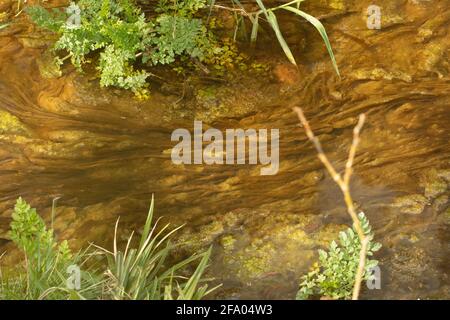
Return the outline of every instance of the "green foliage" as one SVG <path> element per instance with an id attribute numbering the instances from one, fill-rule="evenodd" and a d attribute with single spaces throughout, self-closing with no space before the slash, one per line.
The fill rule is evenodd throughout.
<path id="1" fill-rule="evenodd" d="M 113 252 L 100 248 L 107 257 L 108 269 L 106 273 L 106 294 L 116 300 L 128 299 L 137 300 L 164 300 L 181 299 L 185 300 L 200 299 L 209 292 L 207 285 L 199 286 L 203 274 L 207 266 L 211 250 L 194 255 L 187 259 L 168 267 L 166 265 L 169 255 L 175 247 L 170 240 L 173 235 L 180 227 L 167 232 L 169 225 L 165 225 L 157 232 L 157 224 L 152 225 L 154 204 L 153 198 L 145 225 L 137 248 L 131 248 L 130 245 L 133 239 L 133 233 L 129 238 L 124 251 L 118 250 L 117 245 L 117 222 L 116 227 Z M 186 279 L 179 274 L 182 269 L 197 260 L 201 260 L 190 278 Z M 177 282 L 174 288 L 173 282 Z"/>
<path id="2" fill-rule="evenodd" d="M 150 55 L 146 55 L 145 61 L 150 60 L 153 65 L 160 64 L 167 64 L 175 62 L 175 57 L 186 54 L 191 57 L 196 58 L 203 59 L 203 53 L 198 44 L 202 35 L 202 22 L 198 19 L 191 19 L 179 16 L 161 15 L 157 20 L 156 32 L 159 35 L 149 40 L 150 44 L 155 48 Z"/>
<path id="3" fill-rule="evenodd" d="M 35 23 L 41 27 L 52 31 L 57 32 L 62 28 L 68 18 L 66 13 L 59 10 L 55 8 L 50 11 L 43 8 L 39 6 L 34 6 L 27 8 L 27 12 L 32 18 Z"/>
<path id="4" fill-rule="evenodd" d="M 80 25 L 71 25 L 65 22 L 70 16 L 66 13 L 60 15 L 66 18 L 60 18 L 56 15 L 39 6 L 30 7 L 27 11 L 35 23 L 41 27 L 58 33 L 60 37 L 54 45 L 55 50 L 68 52 L 72 63 L 80 72 L 85 63 L 90 62 L 89 55 L 94 52 L 101 51 L 97 68 L 100 74 L 100 85 L 105 86 L 115 86 L 133 91 L 138 96 L 146 96 L 146 80 L 150 74 L 142 70 L 136 71 L 133 67 L 138 55 L 144 50 L 147 37 L 151 34 L 152 25 L 147 23 L 144 16 L 132 2 L 123 0 L 104 0 L 100 1 L 86 0 L 81 0 L 76 3 L 71 3 L 69 13 L 79 10 L 81 17 Z"/>
<path id="5" fill-rule="evenodd" d="M 183 61 L 185 65 L 192 65 L 205 71 L 204 63 L 212 66 L 221 73 L 227 68 L 232 68 L 236 65 L 242 67 L 243 63 L 241 55 L 235 53 L 233 46 L 223 43 L 214 36 L 213 29 L 214 20 L 208 17 L 206 25 L 198 13 L 203 9 L 212 8 L 214 1 L 202 0 L 160 0 L 156 9 L 158 15 L 149 17 L 145 15 L 134 0 L 78 0 L 63 11 L 56 9 L 49 11 L 39 6 L 32 6 L 27 9 L 28 14 L 37 25 L 58 34 L 59 38 L 54 45 L 54 51 L 65 52 L 65 58 L 57 58 L 57 65 L 62 65 L 65 60 L 70 58 L 71 63 L 81 72 L 85 64 L 93 62 L 98 70 L 101 87 L 114 86 L 132 91 L 140 98 L 147 98 L 149 93 L 146 80 L 153 75 L 147 68 L 159 65 L 172 64 L 178 60 Z M 337 73 L 339 72 L 327 34 L 319 20 L 299 10 L 299 4 L 304 0 L 295 0 L 277 7 L 266 9 L 262 1 L 256 0 L 261 10 L 247 15 L 253 24 L 251 40 L 256 41 L 259 28 L 259 19 L 264 15 L 274 31 L 280 44 L 289 60 L 296 65 L 294 57 L 282 34 L 275 14 L 276 10 L 286 10 L 306 19 L 319 31 L 325 43 Z M 67 23 L 73 20 L 75 14 L 79 17 L 79 24 Z M 239 0 L 233 0 L 243 10 Z M 241 17 L 239 25 L 245 26 Z"/>
<path id="6" fill-rule="evenodd" d="M 23 299 L 39 299 L 45 297 L 51 299 L 64 299 L 74 295 L 79 297 L 83 294 L 90 295 L 89 290 L 77 292 L 66 288 L 67 270 L 67 266 L 72 265 L 81 264 L 82 254 L 73 255 L 66 240 L 58 244 L 54 239 L 53 230 L 47 230 L 44 222 L 34 209 L 21 198 L 19 198 L 16 203 L 12 217 L 10 236 L 11 240 L 24 252 L 26 261 L 25 270 L 26 276 L 15 277 L 11 279 L 1 279 L 0 284 L 3 294 L 11 297 L 19 296 Z M 85 275 L 85 288 L 92 289 L 90 275 Z M 23 285 L 24 280 L 27 285 Z"/>
<path id="7" fill-rule="evenodd" d="M 160 0 L 158 6 L 157 11 L 167 13 L 173 13 L 179 16 L 187 17 L 191 17 L 198 11 L 206 6 L 208 1 L 206 0 L 186 0 L 182 1 L 176 0 Z"/>
<path id="8" fill-rule="evenodd" d="M 227 38 L 223 39 L 221 44 L 216 44 L 206 49 L 207 54 L 205 58 L 205 62 L 209 65 L 212 65 L 215 71 L 220 74 L 227 70 L 230 70 L 237 66 L 242 70 L 247 68 L 246 62 L 247 58 L 245 54 L 240 53 L 235 43 L 232 39 Z"/>
<path id="9" fill-rule="evenodd" d="M 58 51 L 66 51 L 72 63 L 81 72 L 83 65 L 91 61 L 94 53 L 99 53 L 97 67 L 99 73 L 101 86 L 114 86 L 131 90 L 139 97 L 146 97 L 148 93 L 146 81 L 151 74 L 143 69 L 136 70 L 134 66 L 140 63 L 152 66 L 173 63 L 177 57 L 184 56 L 203 60 L 205 56 L 204 49 L 208 46 L 210 34 L 206 31 L 200 19 L 191 18 L 193 14 L 205 5 L 205 1 L 161 1 L 160 5 L 166 9 L 155 18 L 147 19 L 134 2 L 129 0 L 81 0 L 71 3 L 72 12 L 78 9 L 82 17 L 80 26 L 69 25 L 64 21 L 69 18 L 69 14 L 55 11 L 50 12 L 43 8 L 38 6 L 28 8 L 29 15 L 36 24 L 59 34 L 60 37 L 54 45 L 54 49 Z"/>
<path id="10" fill-rule="evenodd" d="M 330 297 L 334 299 L 346 299 L 351 297 L 356 274 L 359 262 L 359 257 L 361 246 L 360 240 L 353 227 L 339 233 L 339 244 L 334 241 L 331 242 L 328 252 L 319 249 L 319 261 L 308 274 L 302 277 L 302 281 L 300 285 L 300 289 L 297 294 L 297 299 L 301 300 L 306 299 L 311 296 L 323 296 Z M 368 220 L 362 212 L 358 215 L 365 235 L 369 238 L 367 257 L 373 256 L 374 252 L 378 251 L 381 247 L 380 243 L 373 242 L 373 234 Z M 369 270 L 378 265 L 378 260 L 366 259 L 364 278 L 365 281 L 371 277 Z"/>
<path id="11" fill-rule="evenodd" d="M 261 14 L 264 14 L 267 20 L 274 31 L 279 42 L 285 54 L 290 61 L 292 63 L 296 65 L 296 61 L 290 49 L 283 36 L 280 28 L 278 24 L 277 18 L 274 12 L 278 10 L 285 10 L 293 13 L 305 19 L 315 27 L 320 34 L 325 44 L 331 59 L 334 69 L 338 76 L 340 76 L 339 70 L 335 58 L 328 36 L 324 27 L 318 19 L 306 13 L 299 9 L 300 4 L 305 0 L 295 0 L 273 8 L 267 9 L 264 5 L 262 0 L 256 0 L 261 10 L 257 12 L 250 18 L 253 25 L 251 38 L 252 42 L 256 41 L 259 27 L 259 21 Z"/>
<path id="12" fill-rule="evenodd" d="M 179 227 L 169 231 L 169 224 L 157 231 L 157 224 L 152 225 L 154 204 L 153 199 L 139 244 L 136 248 L 132 247 L 133 233 L 130 237 L 123 252 L 117 248 L 117 222 L 115 232 L 113 252 L 99 247 L 100 251 L 91 252 L 89 248 L 77 254 L 72 253 L 66 240 L 58 244 L 54 239 L 53 230 L 47 230 L 44 222 L 34 209 L 19 197 L 16 204 L 12 218 L 10 236 L 13 241 L 25 254 L 25 267 L 16 268 L 13 272 L 6 272 L 0 268 L 0 299 L 150 299 L 154 300 L 191 299 L 201 299 L 216 288 L 209 289 L 202 278 L 209 261 L 211 249 L 196 254 L 177 263 L 168 263 L 170 255 L 176 247 L 170 240 Z M 79 290 L 67 288 L 68 271 L 70 266 L 79 266 L 81 273 L 81 287 Z M 87 261 L 92 255 L 106 257 L 106 273 L 104 267 Z M 197 265 L 190 276 L 185 276 L 189 267 L 193 268 L 197 260 Z"/>
<path id="13" fill-rule="evenodd" d="M 123 49 L 119 49 L 111 45 L 109 45 L 100 55 L 100 57 L 98 69 L 101 75 L 100 80 L 100 84 L 105 87 L 110 86 L 117 86 L 121 88 L 131 90 L 139 97 L 145 97 L 147 93 L 145 88 L 147 87 L 146 80 L 149 74 L 141 70 L 136 71 L 130 63 L 133 58 L 129 51 Z"/>
<path id="14" fill-rule="evenodd" d="M 27 287 L 27 279 L 22 275 L 24 274 L 19 274 L 19 276 L 11 277 L 11 278 L 4 274 L 0 268 L 0 300 L 22 300 L 27 299 L 26 295 Z"/>
<path id="15" fill-rule="evenodd" d="M 19 198 L 16 203 L 12 217 L 10 236 L 11 240 L 21 249 L 26 253 L 29 260 L 34 260 L 40 253 L 40 251 L 44 251 L 48 248 L 52 248 L 54 245 L 53 235 L 51 231 L 46 229 L 45 223 L 37 213 L 35 209 L 30 207 L 22 198 Z"/>

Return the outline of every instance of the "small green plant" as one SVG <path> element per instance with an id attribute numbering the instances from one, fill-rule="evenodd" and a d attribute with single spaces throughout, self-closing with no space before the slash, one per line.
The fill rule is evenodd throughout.
<path id="1" fill-rule="evenodd" d="M 30 17 L 38 26 L 56 33 L 59 37 L 52 48 L 55 52 L 63 55 L 56 58 L 56 64 L 60 66 L 68 59 L 81 73 L 85 64 L 92 63 L 97 69 L 101 87 L 113 86 L 133 91 L 138 98 L 146 99 L 149 94 L 147 79 L 155 75 L 148 70 L 157 65 L 172 64 L 178 60 L 183 62 L 185 66 L 192 66 L 203 71 L 210 72 L 202 63 L 213 66 L 220 74 L 228 67 L 243 66 L 242 55 L 235 53 L 234 46 L 223 42 L 214 35 L 214 19 L 210 19 L 211 8 L 225 8 L 215 5 L 215 1 L 207 0 L 160 0 L 156 8 L 156 15 L 145 15 L 136 1 L 130 0 L 80 0 L 72 2 L 65 10 L 56 9 L 48 10 L 40 6 L 31 6 L 26 9 Z M 296 64 L 294 57 L 282 34 L 274 12 L 281 10 L 289 11 L 304 18 L 314 25 L 323 38 L 337 73 L 339 72 L 327 34 L 320 21 L 300 10 L 299 5 L 304 0 L 297 0 L 272 8 L 266 8 L 261 0 L 256 0 L 260 7 L 259 11 L 252 13 L 241 12 L 253 22 L 251 40 L 256 42 L 260 19 L 264 15 L 274 31 L 286 55 L 291 62 Z M 209 15 L 200 15 L 201 10 L 209 10 Z M 239 25 L 246 26 L 241 16 Z M 237 0 L 232 0 L 242 8 L 242 4 Z"/>
<path id="2" fill-rule="evenodd" d="M 135 70 L 133 65 L 145 49 L 146 40 L 152 29 L 152 25 L 146 23 L 145 18 L 138 8 L 129 1 L 104 0 L 100 1 L 82 0 L 73 3 L 64 11 L 56 9 L 49 11 L 39 6 L 32 6 L 27 9 L 28 14 L 37 25 L 56 33 L 60 36 L 56 42 L 53 49 L 58 52 L 68 52 L 63 59 L 58 58 L 60 66 L 69 57 L 74 66 L 81 72 L 84 64 L 91 62 L 90 53 L 100 52 L 97 68 L 100 76 L 100 85 L 105 86 L 114 86 L 131 90 L 138 96 L 144 97 L 146 93 L 146 80 L 150 74 L 142 70 Z M 79 19 L 78 23 L 68 23 L 70 16 L 75 15 L 74 19 Z"/>
<path id="3" fill-rule="evenodd" d="M 320 34 L 325 44 L 331 59 L 334 68 L 339 77 L 340 74 L 334 55 L 327 33 L 322 23 L 316 18 L 299 9 L 300 5 L 304 0 L 295 0 L 290 2 L 270 9 L 266 9 L 262 1 L 263 0 L 256 0 L 261 9 L 262 10 L 255 14 L 256 17 L 253 22 L 252 41 L 256 41 L 258 30 L 258 25 L 259 15 L 263 13 L 274 31 L 281 46 L 285 54 L 292 63 L 296 65 L 295 59 L 280 30 L 275 13 L 276 10 L 285 10 L 295 14 L 305 19 L 315 27 Z"/>
<path id="4" fill-rule="evenodd" d="M 185 0 L 181 1 L 177 0 L 159 0 L 157 8 L 158 12 L 170 13 L 174 13 L 179 16 L 187 17 L 191 17 L 195 14 L 201 9 L 206 7 L 208 0 Z"/>
<path id="5" fill-rule="evenodd" d="M 303 300 L 313 296 L 323 296 L 335 299 L 347 299 L 351 298 L 360 256 L 361 243 L 354 228 L 350 228 L 339 233 L 339 244 L 335 241 L 331 242 L 328 252 L 323 250 L 319 250 L 319 262 L 314 265 L 312 269 L 307 275 L 303 276 L 297 296 L 297 300 Z M 373 234 L 368 220 L 362 211 L 358 216 L 365 234 L 369 240 L 367 248 L 367 257 L 371 256 L 381 248 L 381 244 L 373 241 Z M 366 258 L 364 280 L 371 279 L 370 269 L 378 265 L 378 261 Z"/>
<path id="6" fill-rule="evenodd" d="M 13 292 L 25 299 L 40 299 L 44 297 L 48 298 L 61 299 L 72 297 L 82 298 L 86 297 L 89 298 L 93 288 L 90 274 L 84 274 L 85 281 L 83 285 L 86 290 L 82 290 L 78 292 L 67 288 L 66 284 L 67 280 L 67 268 L 71 265 L 83 265 L 84 253 L 73 254 L 68 245 L 67 241 L 57 242 L 54 237 L 53 230 L 47 230 L 44 222 L 34 209 L 21 198 L 19 198 L 16 203 L 12 217 L 10 236 L 11 240 L 24 252 L 25 258 L 25 276 L 20 275 L 18 279 L 16 278 L 6 280 L 2 277 L 1 281 L 2 293 Z M 22 285 L 21 281 L 25 281 L 26 285 Z"/>
<path id="7" fill-rule="evenodd" d="M 275 12 L 283 10 L 290 12 L 305 19 L 314 26 L 321 36 L 325 44 L 335 70 L 335 71 L 339 77 L 340 75 L 339 69 L 325 28 L 321 22 L 316 18 L 299 9 L 300 5 L 304 0 L 294 0 L 278 6 L 267 9 L 262 0 L 256 0 L 260 10 L 253 12 L 247 12 L 240 0 L 232 0 L 233 3 L 237 8 L 230 9 L 234 12 L 239 12 L 242 16 L 246 17 L 251 21 L 252 27 L 250 39 L 252 43 L 256 42 L 260 27 L 260 21 L 263 15 L 275 33 L 276 37 L 286 56 L 292 64 L 296 65 L 297 63 L 291 50 L 284 38 Z M 214 6 L 215 1 L 211 1 L 211 6 Z M 245 23 L 240 25 L 245 27 Z M 242 21 L 242 19 L 237 19 L 238 21 Z M 220 6 L 218 7 L 222 8 L 224 7 Z"/>
<path id="8" fill-rule="evenodd" d="M 200 285 L 201 279 L 209 260 L 211 249 L 199 254 L 195 254 L 189 258 L 173 265 L 167 267 L 167 259 L 172 251 L 176 246 L 169 241 L 173 235 L 181 226 L 168 232 L 168 223 L 157 232 L 157 223 L 152 226 L 154 203 L 153 198 L 145 225 L 137 248 L 130 248 L 133 237 L 131 233 L 124 251 L 117 249 L 117 231 L 118 221 L 116 225 L 113 251 L 111 252 L 103 248 L 99 248 L 106 255 L 108 268 L 106 272 L 106 294 L 116 300 L 130 299 L 135 300 L 170 300 L 174 299 L 189 300 L 199 300 L 216 288 L 208 290 L 207 284 Z M 180 275 L 180 270 L 197 260 L 201 261 L 191 276 L 187 278 Z"/>
<path id="9" fill-rule="evenodd" d="M 149 41 L 155 50 L 145 56 L 144 62 L 150 60 L 153 65 L 160 64 L 169 64 L 174 62 L 176 57 L 186 54 L 188 57 L 203 59 L 203 53 L 199 46 L 199 40 L 198 36 L 202 33 L 202 22 L 198 19 L 191 19 L 181 16 L 160 15 L 157 20 L 158 24 L 155 29 L 159 36 L 151 38 Z"/>
<path id="10" fill-rule="evenodd" d="M 145 98 L 149 95 L 147 80 L 152 74 L 146 68 L 158 65 L 173 63 L 177 58 L 186 57 L 200 61 L 205 60 L 206 56 L 215 52 L 212 48 L 218 45 L 214 40 L 213 36 L 203 24 L 202 20 L 192 16 L 205 5 L 206 1 L 161 1 L 159 7 L 159 14 L 155 17 L 148 18 L 132 0 L 80 0 L 69 5 L 65 12 L 55 9 L 49 11 L 39 6 L 32 6 L 27 9 L 28 14 L 37 25 L 58 34 L 59 38 L 54 45 L 54 51 L 68 53 L 64 58 L 57 58 L 60 66 L 67 58 L 81 72 L 85 64 L 95 61 L 100 79 L 100 85 L 104 87 L 113 86 L 133 91 L 140 98 Z M 67 24 L 74 13 L 78 14 L 80 24 Z"/>

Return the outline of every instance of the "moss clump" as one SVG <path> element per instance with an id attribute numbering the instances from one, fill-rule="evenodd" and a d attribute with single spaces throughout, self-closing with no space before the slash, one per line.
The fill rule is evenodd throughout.
<path id="1" fill-rule="evenodd" d="M 424 189 L 424 193 L 425 197 L 429 199 L 433 199 L 446 192 L 447 190 L 447 182 L 441 176 L 437 169 L 432 169 L 427 172 L 421 179 L 421 184 Z"/>
<path id="2" fill-rule="evenodd" d="M 229 252 L 234 249 L 235 244 L 236 240 L 232 235 L 229 235 L 225 236 L 220 239 L 220 243 L 225 252 Z"/>
<path id="3" fill-rule="evenodd" d="M 266 243 L 260 246 L 255 243 L 251 246 L 242 251 L 236 257 L 240 266 L 238 273 L 239 278 L 249 281 L 258 277 L 270 271 L 272 267 L 272 259 L 276 252 L 275 246 L 271 243 Z"/>
<path id="4" fill-rule="evenodd" d="M 20 120 L 20 119 L 6 111 L 2 110 L 0 110 L 0 134 L 16 134 L 25 133 L 27 130 Z"/>
<path id="5" fill-rule="evenodd" d="M 214 221 L 211 223 L 203 226 L 196 230 L 191 230 L 182 234 L 176 241 L 182 245 L 183 250 L 190 252 L 194 252 L 203 248 L 212 243 L 216 237 L 224 232 L 224 224 L 219 221 Z"/>
<path id="6" fill-rule="evenodd" d="M 411 195 L 403 196 L 399 197 L 394 200 L 393 206 L 399 208 L 400 212 L 408 214 L 420 214 L 424 211 L 425 207 L 428 203 L 428 199 L 427 198 L 420 194 L 413 194 Z"/>

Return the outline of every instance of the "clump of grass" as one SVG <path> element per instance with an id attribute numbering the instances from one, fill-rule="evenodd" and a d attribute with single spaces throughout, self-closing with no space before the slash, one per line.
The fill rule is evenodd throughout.
<path id="1" fill-rule="evenodd" d="M 296 64 L 295 59 L 289 47 L 283 37 L 277 21 L 277 18 L 274 12 L 277 10 L 285 10 L 295 14 L 305 19 L 313 25 L 317 29 L 321 36 L 325 44 L 329 54 L 335 70 L 338 75 L 340 75 L 339 71 L 334 55 L 328 36 L 324 27 L 322 23 L 316 18 L 310 15 L 299 9 L 300 3 L 305 0 L 295 0 L 290 2 L 270 9 L 266 9 L 262 1 L 263 0 L 256 0 L 261 9 L 261 11 L 257 13 L 258 18 L 261 13 L 265 15 L 269 23 L 274 31 L 281 46 L 284 52 L 290 61 L 294 64 Z M 256 22 L 256 27 L 254 26 L 252 34 L 253 34 L 252 38 L 256 40 L 256 35 L 258 27 Z"/>
<path id="2" fill-rule="evenodd" d="M 99 249 L 106 255 L 108 268 L 106 272 L 106 294 L 113 299 L 154 300 L 165 300 L 180 299 L 184 300 L 201 299 L 215 288 L 208 290 L 207 284 L 200 285 L 202 276 L 207 266 L 211 250 L 194 255 L 174 265 L 167 267 L 166 261 L 172 251 L 176 246 L 170 241 L 172 237 L 181 227 L 176 228 L 168 232 L 169 223 L 157 231 L 158 222 L 152 226 L 154 203 L 153 198 L 139 244 L 138 248 L 131 248 L 130 244 L 133 239 L 133 232 L 129 238 L 124 251 L 117 249 L 117 233 L 118 221 L 116 222 L 113 251 L 109 251 L 104 248 Z M 178 274 L 183 268 L 191 264 L 196 260 L 201 260 L 194 272 L 188 279 Z"/>
<path id="3" fill-rule="evenodd" d="M 294 0 L 284 4 L 267 9 L 262 0 L 256 0 L 260 10 L 253 12 L 247 12 L 239 0 L 231 0 L 236 6 L 232 8 L 225 7 L 220 5 L 216 5 L 214 0 L 211 2 L 211 6 L 219 9 L 230 10 L 237 14 L 247 18 L 251 21 L 252 29 L 250 38 L 252 43 L 256 42 L 260 26 L 260 21 L 263 16 L 275 33 L 276 37 L 286 56 L 292 64 L 297 65 L 296 60 L 291 50 L 283 36 L 282 31 L 278 23 L 277 17 L 275 13 L 278 11 L 288 11 L 306 20 L 314 26 L 324 41 L 336 74 L 340 77 L 340 73 L 332 48 L 330 41 L 325 28 L 319 20 L 313 16 L 301 10 L 300 9 L 300 5 L 304 0 Z"/>
<path id="4" fill-rule="evenodd" d="M 178 263 L 170 264 L 167 260 L 176 246 L 170 240 L 180 227 L 169 231 L 169 224 L 157 231 L 157 223 L 152 224 L 154 203 L 153 198 L 138 248 L 131 247 L 133 233 L 129 238 L 124 251 L 118 249 L 117 240 L 118 220 L 116 224 L 113 251 L 97 246 L 95 251 L 90 247 L 75 254 L 70 250 L 67 241 L 57 242 L 52 229 L 48 230 L 42 218 L 23 199 L 19 198 L 14 209 L 11 226 L 10 237 L 17 246 L 24 254 L 24 263 L 13 272 L 0 268 L 0 299 L 19 299 L 24 300 L 47 299 L 136 299 L 140 300 L 201 299 L 216 288 L 210 289 L 202 278 L 210 257 L 211 249 L 196 254 Z M 79 271 L 79 288 L 68 285 L 70 272 L 74 267 Z M 88 262 L 93 255 L 106 257 L 102 264 Z M 191 266 L 199 261 L 193 273 L 187 277 L 183 276 L 186 267 Z"/>
<path id="5" fill-rule="evenodd" d="M 16 203 L 12 217 L 11 228 L 9 235 L 11 239 L 24 254 L 24 266 L 19 267 L 19 275 L 0 273 L 0 299 L 28 299 L 32 300 L 48 298 L 48 299 L 85 298 L 93 297 L 96 280 L 89 273 L 85 273 L 83 279 L 83 290 L 75 291 L 67 288 L 67 268 L 71 265 L 83 266 L 87 257 L 85 252 L 72 253 L 67 241 L 57 242 L 52 229 L 48 230 L 44 222 L 34 209 L 20 197 Z"/>

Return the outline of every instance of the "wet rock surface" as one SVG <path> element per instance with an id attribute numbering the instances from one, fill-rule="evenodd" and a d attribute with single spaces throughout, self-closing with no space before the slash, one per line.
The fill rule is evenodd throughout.
<path id="1" fill-rule="evenodd" d="M 374 226 L 377 240 L 384 245 L 378 255 L 382 269 L 382 290 L 363 291 L 364 298 L 449 298 L 450 156 L 450 78 L 448 25 L 450 21 L 450 4 L 446 1 L 377 1 L 383 11 L 382 30 L 367 30 L 366 9 L 372 2 L 365 1 L 305 1 L 305 10 L 322 18 L 331 40 L 342 76 L 341 81 L 335 75 L 322 42 L 316 31 L 304 22 L 286 17 L 292 35 L 301 34 L 304 42 L 297 50 L 299 67 L 293 72 L 276 46 L 259 43 L 262 62 L 271 65 L 273 75 L 267 76 L 243 75 L 238 79 L 217 82 L 205 80 L 192 84 L 191 94 L 183 97 L 182 90 L 160 91 L 156 85 L 148 102 L 138 102 L 126 91 L 99 88 L 97 81 L 88 75 L 78 75 L 68 66 L 64 66 L 62 77 L 56 77 L 44 54 L 49 41 L 22 17 L 16 24 L 0 32 L 0 245 L 11 254 L 3 258 L 4 264 L 14 260 L 14 248 L 6 235 L 15 198 L 23 196 L 49 221 L 52 198 L 60 197 L 55 224 L 57 235 L 76 248 L 91 241 L 108 245 L 113 235 L 114 222 L 120 215 L 123 234 L 142 227 L 152 193 L 156 195 L 156 213 L 175 224 L 186 224 L 178 239 L 184 245 L 181 254 L 213 245 L 213 259 L 210 274 L 225 285 L 216 295 L 231 298 L 294 298 L 299 278 L 317 258 L 316 252 L 350 224 L 339 191 L 323 168 L 290 108 L 295 105 L 302 106 L 326 152 L 339 168 L 344 168 L 353 127 L 359 114 L 365 112 L 368 117 L 355 162 L 352 190 L 359 209 L 364 211 Z M 246 165 L 206 166 L 172 164 L 170 133 L 177 128 L 192 128 L 194 119 L 203 120 L 205 125 L 223 130 L 230 128 L 280 128 L 280 170 L 276 176 L 260 176 L 259 166 Z"/>

